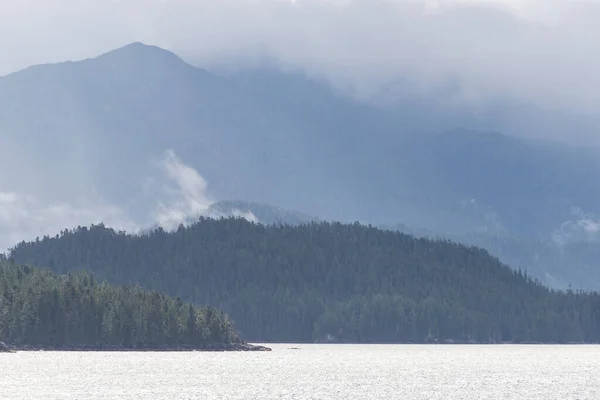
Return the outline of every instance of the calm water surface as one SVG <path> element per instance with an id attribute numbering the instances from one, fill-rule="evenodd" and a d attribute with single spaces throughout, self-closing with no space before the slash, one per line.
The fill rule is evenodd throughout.
<path id="1" fill-rule="evenodd" d="M 23 352 L 15 354 L 0 354 L 0 399 L 194 399 L 205 400 L 228 399 L 320 399 L 519 399 L 600 399 L 600 346 L 470 346 L 448 345 L 440 346 L 396 345 L 293 345 L 269 345 L 274 351 L 266 353 L 131 353 Z"/>

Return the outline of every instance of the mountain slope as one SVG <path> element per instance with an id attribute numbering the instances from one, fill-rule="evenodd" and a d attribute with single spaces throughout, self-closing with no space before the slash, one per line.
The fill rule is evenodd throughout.
<path id="1" fill-rule="evenodd" d="M 411 228 L 433 231 L 453 238 L 471 234 L 502 235 L 547 243 L 597 243 L 600 231 L 600 160 L 596 151 L 458 128 L 498 124 L 498 118 L 444 108 L 442 100 L 408 94 L 401 101 L 383 105 L 357 100 L 336 92 L 325 83 L 297 73 L 285 73 L 272 70 L 242 71 L 236 74 L 218 74 L 189 65 L 171 52 L 137 42 L 90 60 L 37 66 L 0 78 L 0 168 L 11 173 L 0 174 L 0 194 L 10 197 L 14 191 L 49 205 L 76 198 L 83 205 L 96 197 L 117 207 L 138 226 L 153 226 L 157 196 L 144 190 L 153 177 L 153 167 L 169 148 L 208 181 L 210 193 L 218 201 L 235 199 L 252 203 L 269 204 L 330 220 L 384 224 L 401 223 Z M 35 216 L 29 222 L 37 232 L 43 216 Z M 186 217 L 196 217 L 196 209 Z M 594 271 L 595 263 L 585 268 Z"/>
<path id="2" fill-rule="evenodd" d="M 598 159 L 577 149 L 551 149 L 540 143 L 528 144 L 496 134 L 453 132 L 441 135 L 422 135 L 424 121 L 442 118 L 423 107 L 411 110 L 408 99 L 400 109 L 380 108 L 339 95 L 325 84 L 297 74 L 283 74 L 272 71 L 224 77 L 190 66 L 169 51 L 136 43 L 89 60 L 33 67 L 0 79 L 0 128 L 5 145 L 0 160 L 23 174 L 0 176 L 0 187 L 45 198 L 58 198 L 67 194 L 98 192 L 140 218 L 148 213 L 148 200 L 138 195 L 152 163 L 170 148 L 205 177 L 217 199 L 239 199 L 274 204 L 329 219 L 383 223 L 399 221 L 418 228 L 455 230 L 494 229 L 499 226 L 520 233 L 549 235 L 553 229 L 558 229 L 574 206 L 596 215 L 600 196 L 592 183 L 600 174 Z M 460 203 L 476 198 L 485 211 L 464 210 Z M 42 165 L 46 179 L 19 179 L 22 175 L 36 177 Z M 468 119 L 458 120 L 444 129 L 470 124 Z M 492 212 L 497 220 L 491 223 L 486 216 Z"/>
<path id="3" fill-rule="evenodd" d="M 600 247 L 597 242 L 585 240 L 581 232 L 579 238 L 571 238 L 566 243 L 505 233 L 485 232 L 470 232 L 452 235 L 446 235 L 442 233 L 423 229 L 412 229 L 403 224 L 381 224 L 380 229 L 396 231 L 418 237 L 437 239 L 450 239 L 458 243 L 481 248 L 486 250 L 505 264 L 517 269 L 526 271 L 547 286 L 566 290 L 570 288 L 600 291 L 600 269 L 598 265 Z M 236 201 L 223 201 L 211 205 L 206 214 L 215 218 L 242 217 L 263 224 L 281 224 L 294 226 L 305 223 L 318 222 L 322 220 L 298 212 L 268 205 Z M 566 231 L 564 235 L 577 233 Z M 194 223 L 195 219 L 187 222 Z"/>
<path id="4" fill-rule="evenodd" d="M 160 158 L 166 149 L 174 149 L 180 157 L 193 165 L 211 183 L 211 189 L 216 197 L 262 201 L 274 204 L 291 205 L 296 209 L 317 207 L 320 202 L 312 191 L 302 194 L 297 188 L 316 188 L 323 193 L 326 187 L 339 201 L 345 188 L 336 186 L 336 160 L 330 160 L 327 153 L 336 142 L 335 132 L 309 109 L 305 113 L 288 105 L 282 107 L 279 99 L 253 91 L 185 63 L 172 54 L 160 49 L 140 44 L 133 44 L 93 59 L 74 63 L 38 66 L 0 79 L 0 121 L 14 155 L 7 154 L 15 168 L 31 169 L 24 157 L 43 160 L 50 175 L 63 175 L 70 186 L 80 185 L 89 191 L 88 182 L 95 182 L 97 190 L 110 200 L 125 204 L 136 197 L 152 160 Z M 42 182 L 27 182 L 8 176 L 0 183 L 23 193 L 41 192 L 46 196 L 64 194 L 65 187 Z M 321 214 L 334 208 L 328 203 L 318 208 Z M 352 115 L 348 107 L 339 113 Z M 336 106 L 336 99 L 331 95 L 329 102 Z M 141 207 L 131 207 L 133 213 Z"/>
<path id="5" fill-rule="evenodd" d="M 162 290 L 200 304 L 211 304 L 231 314 L 244 336 L 257 341 L 306 341 L 335 339 L 352 342 L 420 342 L 432 340 L 476 341 L 481 342 L 559 341 L 600 341 L 600 320 L 597 312 L 600 298 L 595 294 L 553 292 L 499 262 L 485 251 L 448 242 L 414 238 L 406 235 L 358 225 L 316 223 L 294 227 L 257 225 L 241 219 L 214 220 L 202 219 L 197 224 L 168 233 L 161 229 L 142 236 L 131 236 L 98 226 L 80 229 L 36 242 L 18 244 L 9 256 L 18 262 L 49 267 L 59 272 L 82 268 L 103 279 L 120 284 L 140 284 L 147 288 Z"/>
<path id="6" fill-rule="evenodd" d="M 405 233 L 420 237 L 437 239 L 444 238 L 469 246 L 475 246 L 486 250 L 505 264 L 527 272 L 541 281 L 544 285 L 554 288 L 566 290 L 570 288 L 586 290 L 600 291 L 600 273 L 598 253 L 600 249 L 597 242 L 593 241 L 579 240 L 566 243 L 558 243 L 554 241 L 515 235 L 502 234 L 483 232 L 475 232 L 451 235 L 445 235 L 438 232 L 419 229 L 411 229 L 401 224 L 388 224 L 381 227 L 387 229 Z"/>

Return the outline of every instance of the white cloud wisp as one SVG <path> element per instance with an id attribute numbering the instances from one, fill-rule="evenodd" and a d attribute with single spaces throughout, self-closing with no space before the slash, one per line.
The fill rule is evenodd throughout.
<path id="1" fill-rule="evenodd" d="M 46 235 L 53 236 L 65 229 L 102 223 L 109 227 L 134 233 L 139 232 L 143 227 L 160 226 L 167 230 L 176 229 L 181 223 L 186 224 L 202 216 L 213 218 L 228 217 L 243 218 L 253 222 L 259 221 L 251 212 L 246 212 L 235 209 L 226 212 L 210 209 L 215 202 L 207 192 L 208 185 L 204 178 L 193 168 L 183 162 L 173 151 L 168 150 L 159 164 L 160 173 L 151 179 L 151 185 L 157 186 L 157 191 L 145 194 L 155 201 L 155 209 L 149 213 L 147 220 L 135 221 L 122 208 L 97 198 L 92 201 L 74 203 L 67 200 L 48 204 L 44 204 L 34 197 L 29 195 L 0 190 L 0 252 L 8 249 L 23 240 L 28 241 Z"/>

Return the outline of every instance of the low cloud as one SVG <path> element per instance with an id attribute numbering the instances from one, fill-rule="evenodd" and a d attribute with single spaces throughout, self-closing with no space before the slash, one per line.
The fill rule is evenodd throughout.
<path id="1" fill-rule="evenodd" d="M 0 252 L 5 251 L 21 241 L 29 241 L 45 235 L 53 236 L 65 229 L 102 223 L 115 229 L 134 233 L 150 226 L 160 226 L 167 230 L 176 229 L 181 223 L 185 224 L 196 220 L 201 216 L 212 218 L 229 217 L 243 218 L 253 222 L 260 222 L 251 211 L 243 211 L 235 209 L 224 211 L 211 208 L 215 201 L 208 195 L 208 184 L 199 172 L 184 163 L 173 151 L 169 150 L 158 164 L 159 169 L 157 174 L 147 181 L 144 193 L 146 197 L 154 200 L 154 209 L 150 210 L 146 219 L 135 221 L 122 208 L 106 202 L 98 197 L 77 202 L 64 201 L 47 204 L 30 195 L 0 190 Z"/>
<path id="2" fill-rule="evenodd" d="M 259 220 L 250 212 L 245 212 L 234 209 L 226 213 L 210 208 L 215 202 L 208 193 L 208 184 L 198 171 L 186 164 L 177 156 L 173 150 L 168 150 L 159 165 L 162 175 L 159 179 L 160 191 L 165 200 L 160 201 L 152 215 L 153 223 L 167 229 L 174 229 L 181 224 L 196 220 L 202 216 L 213 218 L 227 217 L 231 216 L 257 222 Z M 150 185 L 158 185 L 155 180 Z"/>
<path id="3" fill-rule="evenodd" d="M 596 242 L 600 241 L 600 219 L 592 213 L 588 213 L 578 207 L 572 207 L 571 211 L 572 219 L 564 222 L 554 234 L 553 237 L 554 242 L 559 245 L 564 245 L 569 243 L 582 241 L 585 242 Z"/>
<path id="4" fill-rule="evenodd" d="M 166 196 L 166 200 L 160 201 L 153 215 L 155 222 L 162 227 L 171 229 L 177 226 L 191 217 L 198 217 L 206 213 L 210 206 L 215 202 L 207 194 L 207 183 L 203 177 L 194 169 L 181 161 L 172 150 L 167 151 L 164 159 L 160 163 L 160 168 L 164 176 L 165 180 L 161 187 L 162 193 Z"/>

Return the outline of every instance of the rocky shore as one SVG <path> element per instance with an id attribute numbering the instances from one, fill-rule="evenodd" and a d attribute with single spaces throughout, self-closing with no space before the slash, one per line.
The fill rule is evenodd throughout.
<path id="1" fill-rule="evenodd" d="M 5 343 L 4 342 L 0 342 L 0 353 L 11 353 L 15 351 L 9 346 Z"/>
<path id="2" fill-rule="evenodd" d="M 244 343 L 222 344 L 209 344 L 201 346 L 187 346 L 183 345 L 169 346 L 143 347 L 107 346 L 83 345 L 53 346 L 29 345 L 19 345 L 12 347 L 0 342 L 0 352 L 25 351 L 90 351 L 95 352 L 100 351 L 131 352 L 174 352 L 197 351 L 225 352 L 228 351 L 272 351 L 268 347 Z"/>

